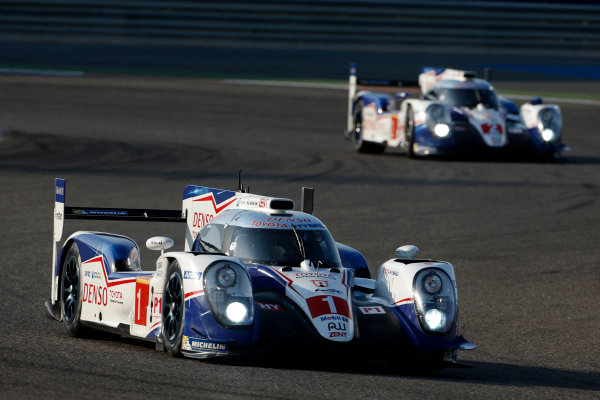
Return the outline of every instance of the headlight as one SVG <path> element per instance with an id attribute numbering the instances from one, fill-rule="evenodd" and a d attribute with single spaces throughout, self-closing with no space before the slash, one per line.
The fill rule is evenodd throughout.
<path id="1" fill-rule="evenodd" d="M 542 140 L 549 142 L 557 140 L 560 136 L 561 126 L 562 123 L 560 114 L 558 110 L 553 107 L 549 106 L 541 109 L 538 113 L 538 129 L 540 133 Z"/>
<path id="2" fill-rule="evenodd" d="M 429 106 L 426 111 L 426 115 L 427 125 L 430 131 L 436 136 L 440 138 L 447 138 L 450 134 L 450 129 L 451 121 L 450 114 L 448 109 L 445 105 L 441 104 L 434 103 Z"/>
<path id="3" fill-rule="evenodd" d="M 423 278 L 423 287 L 426 292 L 430 294 L 436 294 L 441 290 L 442 286 L 442 281 L 438 274 L 432 272 Z"/>
<path id="4" fill-rule="evenodd" d="M 236 274 L 232 267 L 226 265 L 218 270 L 217 275 L 217 279 L 220 286 L 225 288 L 231 286 L 235 283 L 236 279 Z"/>
<path id="5" fill-rule="evenodd" d="M 432 333 L 446 333 L 451 329 L 455 320 L 457 313 L 456 295 L 453 283 L 449 276 L 445 272 L 440 269 L 423 269 L 415 277 L 413 286 L 415 305 L 420 324 L 424 331 Z"/>
<path id="6" fill-rule="evenodd" d="M 218 323 L 226 327 L 247 326 L 253 323 L 253 299 L 251 283 L 247 271 L 241 266 L 234 262 L 224 261 L 218 261 L 208 266 L 204 274 L 204 288 L 206 297 L 213 316 Z"/>

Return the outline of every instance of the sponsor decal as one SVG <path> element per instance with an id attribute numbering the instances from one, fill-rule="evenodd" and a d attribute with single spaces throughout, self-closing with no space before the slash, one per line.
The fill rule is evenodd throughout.
<path id="1" fill-rule="evenodd" d="M 85 270 L 84 272 L 84 276 L 93 279 L 102 279 L 101 273 L 94 271 Z"/>
<path id="2" fill-rule="evenodd" d="M 502 126 L 499 124 L 482 123 L 484 124 L 481 124 L 481 127 L 483 134 L 502 134 L 503 132 Z"/>
<path id="3" fill-rule="evenodd" d="M 259 302 L 255 303 L 263 310 L 270 311 L 284 311 L 282 306 L 278 304 L 270 303 L 266 303 Z"/>
<path id="4" fill-rule="evenodd" d="M 128 212 L 124 210 L 98 210 L 78 209 L 74 209 L 73 212 L 74 214 L 85 215 L 99 215 L 120 216 L 127 216 Z"/>
<path id="5" fill-rule="evenodd" d="M 358 307 L 362 314 L 368 314 L 366 315 L 373 314 L 385 314 L 385 313 L 384 309 L 380 306 L 367 306 L 363 307 Z"/>
<path id="6" fill-rule="evenodd" d="M 55 213 L 55 218 L 58 220 L 62 220 L 63 218 L 63 214 L 61 212 L 57 211 Z"/>
<path id="7" fill-rule="evenodd" d="M 347 330 L 347 326 L 345 323 L 341 322 L 329 322 L 328 325 L 328 330 L 331 331 L 345 331 Z"/>
<path id="8" fill-rule="evenodd" d="M 309 218 L 300 218 L 282 217 L 278 217 L 272 216 L 268 218 L 267 217 L 267 221 L 275 221 L 280 222 L 297 223 L 301 222 L 304 223 L 310 223 L 315 222 Z"/>
<path id="9" fill-rule="evenodd" d="M 65 188 L 64 187 L 56 186 L 56 194 L 59 195 L 64 196 L 65 192 Z"/>
<path id="10" fill-rule="evenodd" d="M 183 350 L 194 351 L 213 352 L 217 354 L 228 354 L 228 344 L 219 343 L 208 340 L 196 338 L 185 336 L 183 336 L 182 347 Z"/>
<path id="11" fill-rule="evenodd" d="M 329 314 L 336 314 L 350 318 L 350 313 L 347 301 L 344 299 L 334 296 L 324 296 L 318 295 L 306 299 L 307 304 L 311 314 L 311 318 L 315 318 Z"/>
<path id="12" fill-rule="evenodd" d="M 202 272 L 200 271 L 184 271 L 184 279 L 195 279 L 200 280 L 202 276 Z"/>
<path id="13" fill-rule="evenodd" d="M 84 283 L 82 301 L 87 303 L 99 305 L 106 306 L 108 301 L 108 291 L 106 287 L 104 287 L 92 284 Z"/>
<path id="14" fill-rule="evenodd" d="M 281 217 L 277 217 L 271 216 L 265 221 L 252 221 L 251 225 L 256 227 L 279 228 L 291 228 L 292 223 L 296 229 L 326 229 L 323 225 L 309 218 L 301 218 Z"/>
<path id="15" fill-rule="evenodd" d="M 396 271 L 391 270 L 390 268 L 384 267 L 383 270 L 384 274 L 389 275 L 395 276 L 399 276 L 398 272 Z"/>
<path id="16" fill-rule="evenodd" d="M 261 198 L 258 205 L 260 208 L 264 208 L 267 207 L 268 201 L 266 198 Z"/>
<path id="17" fill-rule="evenodd" d="M 257 227 L 279 228 L 287 228 L 291 227 L 288 224 L 276 222 L 255 221 L 252 221 L 251 225 Z"/>
<path id="18" fill-rule="evenodd" d="M 330 338 L 335 337 L 347 337 L 347 333 L 345 332 L 329 332 L 329 336 Z"/>
<path id="19" fill-rule="evenodd" d="M 339 290 L 327 288 L 318 288 L 314 290 L 316 291 L 314 292 L 323 292 L 330 293 L 343 294 L 343 292 Z"/>
<path id="20" fill-rule="evenodd" d="M 327 316 L 322 316 L 320 319 L 321 322 L 330 321 L 336 321 L 349 322 L 349 319 L 345 317 L 338 315 L 331 315 Z"/>
<path id="21" fill-rule="evenodd" d="M 326 278 L 335 279 L 335 276 L 332 274 L 320 272 L 295 272 L 297 273 L 293 273 L 294 278 L 298 279 L 313 278 Z"/>
<path id="22" fill-rule="evenodd" d="M 214 219 L 215 215 L 213 214 L 198 212 L 194 212 L 193 219 L 193 227 L 201 228 L 202 227 Z"/>
<path id="23" fill-rule="evenodd" d="M 123 305 L 123 296 L 121 291 L 110 289 L 109 292 L 109 301 L 112 303 L 120 305 Z"/>
<path id="24" fill-rule="evenodd" d="M 329 282 L 324 280 L 311 280 L 312 283 L 316 286 L 322 288 L 328 287 L 329 286 Z"/>

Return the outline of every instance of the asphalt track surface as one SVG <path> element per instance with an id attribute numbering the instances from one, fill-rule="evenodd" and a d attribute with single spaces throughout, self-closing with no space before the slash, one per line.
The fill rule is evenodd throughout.
<path id="1" fill-rule="evenodd" d="M 0 385 L 3 398 L 151 398 L 256 399 L 557 398 L 598 398 L 600 394 L 600 290 L 600 134 L 600 105 L 563 103 L 564 140 L 573 149 L 561 163 L 484 157 L 437 160 L 412 160 L 393 152 L 378 156 L 355 154 L 341 133 L 345 125 L 346 91 L 240 85 L 197 79 L 94 76 L 78 78 L 1 76 L 0 81 L 0 125 L 6 128 L 0 139 L 1 226 L 0 279 Z M 460 300 L 461 333 L 480 348 L 458 356 L 474 368 L 422 373 L 400 358 L 391 366 L 368 360 L 350 362 L 317 356 L 299 361 L 282 354 L 281 361 L 208 361 L 173 359 L 144 343 L 104 334 L 80 339 L 68 337 L 60 324 L 45 317 L 43 302 L 49 296 L 54 176 L 67 178 L 67 203 L 77 206 L 179 208 L 186 183 L 235 189 L 239 168 L 252 192 L 299 199 L 301 186 L 316 187 L 316 215 L 324 221 L 336 239 L 363 251 L 374 273 L 400 244 L 417 244 L 423 257 L 451 260 L 456 269 Z M 184 246 L 182 225 L 67 221 L 65 235 L 82 228 L 128 234 L 141 244 L 152 235 L 173 236 L 178 250 Z M 143 250 L 143 269 L 152 269 L 156 254 Z"/>

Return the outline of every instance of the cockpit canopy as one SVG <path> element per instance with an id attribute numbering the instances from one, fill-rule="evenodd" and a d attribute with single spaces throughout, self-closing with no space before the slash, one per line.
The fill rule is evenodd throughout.
<path id="1" fill-rule="evenodd" d="M 426 99 L 439 101 L 444 103 L 451 107 L 456 107 L 475 108 L 480 104 L 489 109 L 498 109 L 499 105 L 498 99 L 494 87 L 484 80 L 477 79 L 466 82 L 449 80 L 443 80 L 434 85 L 424 96 Z"/>
<path id="2" fill-rule="evenodd" d="M 316 266 L 327 267 L 341 267 L 341 262 L 337 246 L 330 233 L 322 223 L 312 215 L 298 212 L 292 212 L 276 215 L 249 210 L 229 210 L 224 212 L 202 228 L 195 240 L 193 251 L 199 251 L 223 253 L 230 256 L 237 257 L 245 263 L 273 266 L 299 266 L 303 259 L 300 247 L 303 246 L 306 257 Z M 300 239 L 300 246 L 293 229 L 293 225 Z"/>

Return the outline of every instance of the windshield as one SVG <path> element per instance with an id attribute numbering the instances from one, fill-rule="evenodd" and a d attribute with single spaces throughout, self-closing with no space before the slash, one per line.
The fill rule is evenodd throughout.
<path id="1" fill-rule="evenodd" d="M 223 243 L 224 251 L 228 255 L 240 258 L 243 262 L 264 265 L 297 266 L 303 261 L 294 232 L 290 229 L 261 229 L 230 226 L 233 231 L 231 235 L 229 243 Z M 341 267 L 341 262 L 335 242 L 326 229 L 316 230 L 297 230 L 304 247 L 306 256 L 315 266 L 328 267 Z"/>
<path id="2" fill-rule="evenodd" d="M 452 89 L 442 89 L 439 95 L 438 99 L 450 106 L 457 107 L 475 108 L 479 104 L 483 104 L 486 108 L 497 109 L 498 107 L 498 102 L 496 94 L 494 90 L 486 89 L 468 88 L 470 89 L 460 89 L 454 88 Z"/>

